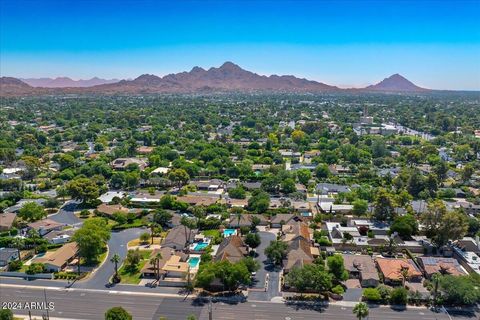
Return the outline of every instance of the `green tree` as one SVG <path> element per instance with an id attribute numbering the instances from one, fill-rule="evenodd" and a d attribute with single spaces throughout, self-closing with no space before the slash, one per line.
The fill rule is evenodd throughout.
<path id="1" fill-rule="evenodd" d="M 0 309 L 0 320 L 14 320 L 13 312 L 9 309 Z"/>
<path id="2" fill-rule="evenodd" d="M 359 216 L 363 215 L 367 212 L 368 208 L 368 201 L 361 199 L 356 199 L 353 203 L 353 210 L 352 210 L 355 215 Z"/>
<path id="3" fill-rule="evenodd" d="M 310 170 L 306 169 L 301 169 L 296 172 L 299 182 L 306 186 L 311 178 L 312 176 Z"/>
<path id="4" fill-rule="evenodd" d="M 98 257 L 104 250 L 107 242 L 110 238 L 110 231 L 104 218 L 93 218 L 85 221 L 81 228 L 76 231 L 72 239 L 72 240 L 76 242 L 79 248 L 79 252 L 80 256 L 84 258 L 88 263 L 96 262 Z"/>
<path id="5" fill-rule="evenodd" d="M 153 217 L 153 221 L 163 227 L 165 227 L 169 224 L 170 220 L 171 222 L 172 214 L 161 208 L 156 210 Z"/>
<path id="6" fill-rule="evenodd" d="M 173 169 L 175 170 L 171 170 L 168 174 L 168 179 L 172 181 L 177 187 L 180 187 L 186 184 L 190 179 L 190 177 L 188 173 L 183 169 Z"/>
<path id="7" fill-rule="evenodd" d="M 330 172 L 329 168 L 327 164 L 321 163 L 323 164 L 320 164 L 316 167 L 315 172 L 316 177 L 320 179 L 324 178 L 328 178 L 330 174 Z"/>
<path id="8" fill-rule="evenodd" d="M 243 187 L 242 186 L 238 186 L 235 188 L 233 188 L 228 191 L 228 194 L 231 198 L 236 199 L 245 199 L 246 197 L 246 193 Z"/>
<path id="9" fill-rule="evenodd" d="M 348 272 L 349 271 L 345 270 L 343 257 L 338 254 L 337 254 L 327 257 L 327 264 L 329 272 L 332 274 L 337 281 L 343 281 L 347 279 L 348 279 Z"/>
<path id="10" fill-rule="evenodd" d="M 25 220 L 30 221 L 36 221 L 41 219 L 47 216 L 47 214 L 43 206 L 38 204 L 34 202 L 28 202 L 19 210 L 18 215 L 20 217 Z"/>
<path id="11" fill-rule="evenodd" d="M 396 305 L 403 305 L 407 304 L 408 298 L 408 290 L 402 287 L 398 287 L 398 288 L 393 289 L 390 294 L 390 303 Z"/>
<path id="12" fill-rule="evenodd" d="M 248 233 L 245 238 L 245 242 L 249 247 L 254 248 L 258 247 L 260 245 L 261 241 L 261 239 L 258 233 Z"/>
<path id="13" fill-rule="evenodd" d="M 392 233 L 397 232 L 400 237 L 406 239 L 411 238 L 411 236 L 417 234 L 418 230 L 418 224 L 417 219 L 413 216 L 409 214 L 406 215 L 397 217 L 396 217 L 393 222 L 390 228 L 390 232 Z"/>
<path id="14" fill-rule="evenodd" d="M 296 187 L 295 182 L 292 178 L 285 178 L 281 183 L 281 191 L 286 194 L 288 194 L 292 193 L 296 191 Z"/>
<path id="15" fill-rule="evenodd" d="M 131 320 L 133 319 L 131 315 L 123 308 L 119 306 L 117 307 L 113 307 L 107 310 L 105 314 L 105 320 Z"/>
<path id="16" fill-rule="evenodd" d="M 94 180 L 87 178 L 78 178 L 67 183 L 66 188 L 70 196 L 74 199 L 88 203 L 98 198 L 100 190 Z"/>
<path id="17" fill-rule="evenodd" d="M 444 300 L 449 304 L 456 305 L 472 305 L 476 303 L 480 302 L 480 289 L 473 280 L 471 276 L 457 276 L 448 275 L 440 277 L 439 281 Z"/>
<path id="18" fill-rule="evenodd" d="M 353 309 L 353 313 L 354 313 L 358 320 L 361 320 L 367 317 L 369 313 L 369 309 L 366 303 L 362 302 L 356 304 Z"/>
<path id="19" fill-rule="evenodd" d="M 283 260 L 286 256 L 288 246 L 285 242 L 277 240 L 271 242 L 269 246 L 265 248 L 265 253 L 269 260 L 271 260 L 274 264 L 279 265 L 281 265 Z"/>
<path id="20" fill-rule="evenodd" d="M 392 196 L 385 188 L 380 188 L 377 193 L 374 204 L 374 216 L 376 220 L 383 221 L 388 221 L 393 219 L 394 215 L 394 205 L 392 200 Z"/>
<path id="21" fill-rule="evenodd" d="M 24 248 L 25 244 L 25 241 L 21 238 L 15 237 L 12 242 L 12 246 L 17 249 L 18 259 L 20 262 L 21 260 L 21 254 L 20 250 Z"/>

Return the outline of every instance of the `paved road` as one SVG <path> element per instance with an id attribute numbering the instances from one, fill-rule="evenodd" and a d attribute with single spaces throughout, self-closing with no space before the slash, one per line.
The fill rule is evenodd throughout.
<path id="1" fill-rule="evenodd" d="M 116 252 L 120 257 L 119 267 L 120 267 L 127 254 L 127 243 L 130 241 L 139 237 L 141 233 L 148 231 L 147 229 L 137 228 L 131 228 L 133 229 L 128 229 L 117 232 L 112 232 L 111 237 L 108 243 L 109 253 L 108 251 L 108 256 L 104 264 L 99 267 L 88 279 L 75 283 L 73 287 L 96 289 L 105 289 L 105 285 L 109 283 L 110 278 L 114 272 L 114 265 L 110 261 L 110 260 Z"/>
<path id="2" fill-rule="evenodd" d="M 261 266 L 257 273 L 253 287 L 256 289 L 263 289 L 265 285 L 265 280 L 268 273 L 269 279 L 268 287 L 266 292 L 257 291 L 253 291 L 253 290 L 249 292 L 249 298 L 254 300 L 265 301 L 270 301 L 274 297 L 280 296 L 279 287 L 279 278 L 280 270 L 269 263 L 267 258 L 264 252 L 265 248 L 269 246 L 270 242 L 276 240 L 276 235 L 270 232 L 260 231 L 259 233 L 261 240 L 261 244 L 256 250 L 258 254 L 257 259 Z"/>
<path id="3" fill-rule="evenodd" d="M 82 224 L 82 220 L 75 216 L 74 211 L 76 207 L 79 203 L 73 200 L 70 200 L 65 203 L 59 210 L 56 214 L 49 216 L 49 218 L 57 222 L 77 226 Z"/>
<path id="4" fill-rule="evenodd" d="M 58 317 L 89 320 L 94 319 L 102 319 L 105 311 L 114 306 L 122 306 L 130 312 L 135 320 L 157 320 L 162 316 L 170 320 L 184 320 L 188 315 L 193 314 L 199 319 L 204 320 L 208 319 L 208 303 L 196 300 L 170 297 L 164 297 L 131 293 L 105 292 L 95 292 L 78 289 L 70 290 L 47 290 L 47 302 L 54 302 L 54 310 L 50 312 L 50 317 Z M 295 320 L 300 319 L 351 320 L 355 319 L 351 308 L 332 305 L 320 308 L 301 306 L 289 306 L 283 303 L 261 302 L 246 302 L 237 304 L 216 303 L 212 304 L 212 311 L 213 319 L 238 320 L 248 319 L 269 320 Z M 388 307 L 370 308 L 369 320 L 401 320 L 405 319 L 426 320 L 449 320 L 448 316 L 443 313 L 435 313 L 424 308 L 420 309 L 409 309 L 401 311 L 393 310 Z M 44 302 L 44 290 L 25 288 L 14 288 L 0 287 L 0 301 L 5 302 Z M 454 319 L 477 319 L 473 313 L 470 317 L 466 316 L 452 317 Z M 41 316 L 43 312 L 37 310 L 32 312 L 32 316 Z M 16 310 L 15 314 L 28 314 L 27 310 Z"/>

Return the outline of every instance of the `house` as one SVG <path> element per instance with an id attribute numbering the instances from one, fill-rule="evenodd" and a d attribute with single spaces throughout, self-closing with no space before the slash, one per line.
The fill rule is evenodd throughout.
<path id="1" fill-rule="evenodd" d="M 432 275 L 437 273 L 441 274 L 456 275 L 465 275 L 467 274 L 456 259 L 452 258 L 442 257 L 430 257 L 422 256 L 417 258 L 417 262 L 422 270 L 423 273 L 426 278 L 430 279 Z"/>
<path id="2" fill-rule="evenodd" d="M 112 168 L 116 170 L 124 170 L 130 165 L 134 164 L 138 165 L 139 169 L 142 171 L 148 166 L 147 162 L 145 159 L 137 158 L 118 158 L 111 162 L 111 164 Z"/>
<path id="3" fill-rule="evenodd" d="M 101 214 L 110 218 L 113 218 L 114 214 L 117 213 L 122 213 L 127 214 L 129 213 L 129 209 L 119 204 L 117 205 L 110 205 L 103 203 L 97 207 L 96 210 L 97 210 L 99 214 Z"/>
<path id="4" fill-rule="evenodd" d="M 226 260 L 232 263 L 238 262 L 245 257 L 248 253 L 248 247 L 244 243 L 241 237 L 237 235 L 232 235 L 232 236 L 224 238 L 219 247 L 216 253 L 214 260 L 217 261 L 222 261 Z"/>
<path id="5" fill-rule="evenodd" d="M 136 192 L 131 196 L 130 201 L 131 203 L 142 204 L 158 203 L 161 199 L 165 193 L 161 191 L 156 191 L 152 193 L 146 192 Z"/>
<path id="6" fill-rule="evenodd" d="M 4 267 L 8 265 L 9 262 L 16 260 L 19 258 L 18 254 L 18 250 L 13 248 L 0 248 L 0 267 Z"/>
<path id="7" fill-rule="evenodd" d="M 347 175 L 351 173 L 351 169 L 342 165 L 337 164 L 333 164 L 329 166 L 329 171 L 330 171 L 332 175 Z"/>
<path id="8" fill-rule="evenodd" d="M 16 218 L 16 214 L 11 212 L 0 213 L 0 231 L 6 231 L 11 229 Z"/>
<path id="9" fill-rule="evenodd" d="M 57 250 L 55 251 L 48 251 L 44 256 L 34 259 L 34 263 L 43 263 L 47 271 L 54 272 L 58 272 L 64 269 L 68 264 L 72 262 L 77 255 L 78 251 L 78 247 L 75 242 L 71 242 L 66 244 Z"/>
<path id="10" fill-rule="evenodd" d="M 329 202 L 318 202 L 318 207 L 321 211 L 325 213 L 342 214 L 346 214 L 350 213 L 353 209 L 353 205 L 347 204 L 337 204 Z"/>
<path id="11" fill-rule="evenodd" d="M 299 236 L 303 237 L 305 240 L 310 241 L 312 240 L 312 231 L 306 223 L 302 221 L 298 220 L 291 219 L 285 224 L 281 226 L 282 238 L 283 241 L 290 241 L 295 238 Z"/>
<path id="12" fill-rule="evenodd" d="M 167 247 L 176 250 L 183 250 L 187 245 L 193 241 L 194 237 L 197 233 L 197 230 L 192 230 L 187 227 L 181 225 L 171 229 L 163 241 L 162 247 Z"/>
<path id="13" fill-rule="evenodd" d="M 334 194 L 350 192 L 351 191 L 349 187 L 345 185 L 334 184 L 330 183 L 318 183 L 316 187 L 317 194 Z"/>
<path id="14" fill-rule="evenodd" d="M 250 181 L 246 181 L 241 183 L 244 188 L 248 190 L 256 190 L 261 188 L 261 182 Z"/>
<path id="15" fill-rule="evenodd" d="M 140 146 L 136 148 L 136 152 L 140 154 L 144 155 L 152 153 L 154 149 L 153 147 L 145 146 Z"/>
<path id="16" fill-rule="evenodd" d="M 216 203 L 219 199 L 219 198 L 215 196 L 216 197 L 208 196 L 196 195 L 188 194 L 190 195 L 181 196 L 177 197 L 177 201 L 184 202 L 190 205 L 195 206 L 201 206 L 199 205 L 205 206 L 209 206 Z"/>
<path id="17" fill-rule="evenodd" d="M 313 263 L 315 259 L 319 254 L 318 248 L 312 247 L 310 242 L 301 236 L 297 236 L 288 243 L 288 248 L 287 255 L 283 262 L 284 268 L 284 273 L 287 274 L 291 269 L 296 267 L 300 268 L 305 265 Z"/>
<path id="18" fill-rule="evenodd" d="M 103 203 L 108 203 L 112 202 L 114 198 L 118 198 L 121 199 L 125 197 L 126 196 L 126 192 L 120 191 L 108 191 L 100 196 L 98 199 Z"/>
<path id="19" fill-rule="evenodd" d="M 62 230 L 65 226 L 65 224 L 59 223 L 53 220 L 46 218 L 48 219 L 44 219 L 40 220 L 27 224 L 27 229 L 33 229 L 37 230 L 40 236 L 43 236 L 52 231 L 58 231 Z"/>
<path id="20" fill-rule="evenodd" d="M 367 255 L 361 255 L 345 254 L 341 256 L 343 256 L 345 269 L 349 272 L 350 279 L 351 278 L 359 279 L 362 287 L 376 287 L 379 283 L 379 279 L 378 272 L 376 268 L 374 260 L 371 256 Z"/>
<path id="21" fill-rule="evenodd" d="M 253 219 L 256 218 L 258 219 L 258 225 L 266 226 L 268 223 L 268 221 L 266 217 L 260 214 L 242 214 L 239 216 L 232 214 L 230 217 L 230 221 L 229 226 L 230 228 L 249 227 L 251 227 L 253 223 Z"/>
<path id="22" fill-rule="evenodd" d="M 225 200 L 226 205 L 231 208 L 233 207 L 236 208 L 244 208 L 248 206 L 248 199 L 237 199 L 229 198 Z"/>
<path id="23" fill-rule="evenodd" d="M 270 222 L 271 227 L 274 228 L 281 228 L 282 225 L 287 223 L 289 221 L 294 217 L 294 214 L 276 214 L 275 216 L 271 217 Z"/>
<path id="24" fill-rule="evenodd" d="M 153 250 L 148 261 L 141 270 L 142 277 L 147 278 L 154 278 L 155 276 L 157 266 L 156 266 L 151 263 L 151 259 L 155 257 L 159 253 L 161 254 L 161 258 L 158 264 L 160 271 L 160 277 L 163 278 L 167 276 L 168 270 L 165 269 L 171 269 L 174 262 L 178 264 L 181 263 L 186 263 L 188 255 L 182 252 L 175 251 L 170 248 L 166 247 L 161 247 L 163 248 Z M 180 269 L 182 272 L 181 277 L 185 268 L 182 265 Z M 171 268 L 165 268 L 168 264 Z M 171 259 L 175 256 L 179 258 Z M 176 275 L 176 272 L 171 272 Z"/>
<path id="25" fill-rule="evenodd" d="M 71 229 L 67 229 L 69 230 L 53 231 L 52 231 L 44 235 L 44 239 L 48 240 L 50 244 L 61 244 L 69 242 L 75 230 Z"/>
<path id="26" fill-rule="evenodd" d="M 402 270 L 408 270 L 408 276 L 406 281 L 419 282 L 422 280 L 422 274 L 413 261 L 409 259 L 382 258 L 377 258 L 376 261 L 379 271 L 383 278 L 384 283 L 386 284 L 397 285 L 403 282 Z"/>
<path id="27" fill-rule="evenodd" d="M 216 191 L 219 189 L 223 189 L 225 185 L 225 182 L 219 179 L 213 179 L 209 180 L 194 180 L 189 183 L 196 186 L 198 190 L 211 191 Z"/>

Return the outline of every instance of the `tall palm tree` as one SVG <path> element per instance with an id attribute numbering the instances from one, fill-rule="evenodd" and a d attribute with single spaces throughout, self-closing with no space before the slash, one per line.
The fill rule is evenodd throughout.
<path id="1" fill-rule="evenodd" d="M 21 256 L 20 249 L 22 249 L 24 247 L 25 243 L 23 239 L 17 237 L 13 239 L 12 246 L 17 249 L 18 253 L 18 260 L 21 261 Z"/>
<path id="2" fill-rule="evenodd" d="M 437 273 L 436 273 L 432 275 L 432 278 L 431 278 L 434 284 L 433 297 L 433 304 L 435 305 L 437 301 L 438 289 L 439 285 L 440 275 Z"/>
<path id="3" fill-rule="evenodd" d="M 27 234 L 29 238 L 33 239 L 35 251 L 36 253 L 37 245 L 37 240 L 41 238 L 38 231 L 35 229 L 30 229 Z"/>
<path id="4" fill-rule="evenodd" d="M 196 225 L 196 221 L 191 218 L 185 217 L 186 216 L 182 217 L 180 223 L 184 226 L 186 241 L 185 247 L 190 242 L 191 230 L 191 229 L 195 228 Z M 188 232 L 187 230 L 188 227 Z"/>
<path id="5" fill-rule="evenodd" d="M 155 273 L 157 282 L 160 278 L 160 262 L 163 257 L 162 256 L 160 252 L 158 252 L 151 260 L 150 258 L 150 263 L 154 268 Z"/>
<path id="6" fill-rule="evenodd" d="M 402 283 L 404 288 L 406 288 L 406 282 L 408 281 L 409 277 L 409 268 L 407 267 L 402 266 L 400 269 L 400 274 L 402 277 Z"/>
<path id="7" fill-rule="evenodd" d="M 366 303 L 362 302 L 356 304 L 353 310 L 353 312 L 357 318 L 359 320 L 361 320 L 367 317 L 369 313 L 369 309 Z"/>
<path id="8" fill-rule="evenodd" d="M 120 257 L 118 253 L 115 253 L 110 260 L 114 265 L 115 272 L 114 279 L 115 280 L 119 279 L 118 278 L 118 264 L 120 261 Z"/>
<path id="9" fill-rule="evenodd" d="M 156 223 L 152 223 L 150 224 L 151 238 L 151 244 L 153 245 L 155 233 L 157 226 L 157 224 Z"/>

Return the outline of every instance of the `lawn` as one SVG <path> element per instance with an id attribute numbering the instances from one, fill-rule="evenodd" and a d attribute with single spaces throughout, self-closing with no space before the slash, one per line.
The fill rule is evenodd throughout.
<path id="1" fill-rule="evenodd" d="M 138 238 L 130 241 L 127 246 L 130 247 L 142 245 L 147 244 L 151 244 L 151 239 L 149 239 L 147 243 L 141 243 L 140 239 Z M 160 245 L 162 240 L 162 238 L 160 237 L 154 237 L 153 244 L 158 245 Z"/>
<path id="2" fill-rule="evenodd" d="M 141 279 L 141 275 L 140 271 L 148 261 L 150 257 L 152 250 L 144 250 L 140 251 L 141 255 L 142 255 L 142 259 L 135 270 L 127 270 L 123 264 L 119 270 L 119 274 L 121 278 L 121 283 L 128 284 L 137 284 L 139 283 Z"/>
<path id="3" fill-rule="evenodd" d="M 219 230 L 214 229 L 210 230 L 205 230 L 201 232 L 207 237 L 213 238 L 220 237 L 221 235 Z"/>

